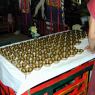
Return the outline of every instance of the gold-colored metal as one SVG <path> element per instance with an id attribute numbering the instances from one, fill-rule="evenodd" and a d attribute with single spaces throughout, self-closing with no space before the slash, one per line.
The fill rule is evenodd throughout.
<path id="1" fill-rule="evenodd" d="M 78 49 L 73 46 L 77 43 L 80 43 L 80 39 L 82 39 L 88 35 L 84 32 L 78 31 L 79 32 L 75 31 L 71 31 L 69 32 L 62 32 L 55 34 L 49 35 L 45 37 L 40 38 L 31 40 L 24 42 L 22 42 L 18 44 L 13 44 L 13 45 L 2 48 L 0 48 L 0 54 L 1 54 L 12 63 L 20 70 L 24 73 L 28 73 L 34 70 L 35 68 L 35 70 L 40 68 L 44 65 L 49 66 L 53 63 L 57 61 L 59 61 L 63 59 L 67 59 L 69 57 L 76 55 L 77 53 L 80 54 L 84 51 L 82 49 Z"/>

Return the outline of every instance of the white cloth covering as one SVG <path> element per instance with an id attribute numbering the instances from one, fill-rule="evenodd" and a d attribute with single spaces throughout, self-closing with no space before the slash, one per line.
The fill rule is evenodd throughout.
<path id="1" fill-rule="evenodd" d="M 13 89 L 16 93 L 16 95 L 20 95 L 29 89 L 41 83 L 54 77 L 66 72 L 67 71 L 72 69 L 94 58 L 95 58 L 95 54 L 93 54 L 90 52 L 85 50 L 82 54 L 78 54 L 73 57 L 69 57 L 69 58 L 65 60 L 61 60 L 61 61 L 55 64 L 53 64 L 50 66 L 44 66 L 39 70 L 33 70 L 30 74 L 26 75 L 20 71 L 14 66 L 8 62 L 8 60 L 1 55 L 0 56 L 0 80 L 6 85 L 12 88 L 13 88 Z M 88 42 L 89 41 L 85 38 L 80 45 L 76 45 L 77 48 L 83 48 L 83 50 L 86 45 L 87 47 Z"/>

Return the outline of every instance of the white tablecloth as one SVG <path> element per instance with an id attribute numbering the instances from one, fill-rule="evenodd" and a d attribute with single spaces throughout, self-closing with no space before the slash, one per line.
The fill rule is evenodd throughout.
<path id="1" fill-rule="evenodd" d="M 61 74 L 78 66 L 94 58 L 95 58 L 95 54 L 93 54 L 90 52 L 85 50 L 82 54 L 78 54 L 75 56 L 74 57 L 70 57 L 66 60 L 62 60 L 59 62 L 48 67 L 43 66 L 45 67 L 43 67 L 39 70 L 33 70 L 30 74 L 26 75 L 20 71 L 9 62 L 8 61 L 8 60 L 1 55 L 0 56 L 0 80 L 6 85 L 12 88 L 13 88 L 13 89 L 16 93 L 16 95 L 20 95 L 29 89 L 43 82 L 52 78 Z M 87 39 L 83 39 L 81 44 L 76 46 L 78 48 L 84 48 L 86 45 L 87 47 L 88 41 Z"/>

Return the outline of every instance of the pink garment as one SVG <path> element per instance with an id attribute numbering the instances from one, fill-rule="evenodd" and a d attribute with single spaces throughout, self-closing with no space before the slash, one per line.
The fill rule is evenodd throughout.
<path id="1" fill-rule="evenodd" d="M 89 85 L 88 90 L 88 94 L 86 95 L 95 95 L 95 63 L 94 66 L 92 70 L 92 73 Z M 92 17 L 95 18 L 95 0 L 90 0 L 87 5 L 88 7 L 89 12 Z"/>
<path id="2" fill-rule="evenodd" d="M 95 18 L 95 0 L 89 0 L 88 5 L 87 3 L 88 9 L 89 11 L 91 16 Z"/>
<path id="3" fill-rule="evenodd" d="M 91 77 L 89 84 L 88 90 L 88 94 L 86 95 L 95 95 L 95 64 L 94 64 Z"/>

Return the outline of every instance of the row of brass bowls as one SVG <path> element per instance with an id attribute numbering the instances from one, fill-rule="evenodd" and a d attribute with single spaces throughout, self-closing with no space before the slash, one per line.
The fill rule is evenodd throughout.
<path id="1" fill-rule="evenodd" d="M 86 37 L 87 36 L 85 32 L 77 31 L 70 31 L 68 32 L 62 32 L 50 35 L 36 39 L 31 40 L 23 42 L 16 44 L 10 45 L 3 48 L 0 48 L 0 54 L 2 54 L 7 59 L 14 65 L 23 72 L 25 73 L 29 73 L 30 72 L 34 69 L 39 69 L 43 66 L 46 65 L 44 66 L 50 65 L 55 62 L 59 61 L 63 59 L 67 59 L 68 57 L 76 55 L 78 53 L 82 53 L 83 51 L 82 49 L 78 49 L 73 46 L 77 43 L 80 43 L 80 39 L 82 39 Z"/>

